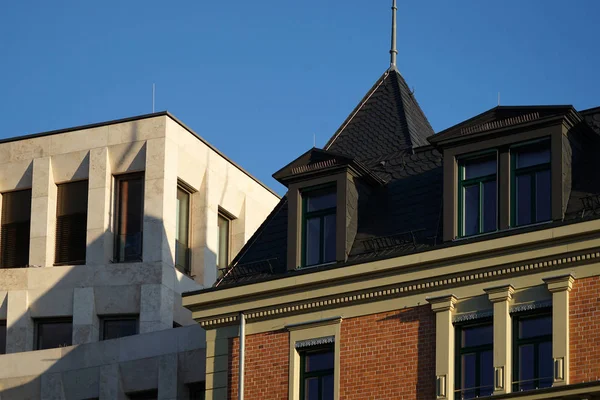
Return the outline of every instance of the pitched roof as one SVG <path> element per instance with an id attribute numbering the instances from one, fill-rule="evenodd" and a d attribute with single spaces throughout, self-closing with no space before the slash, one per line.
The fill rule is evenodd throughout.
<path id="1" fill-rule="evenodd" d="M 427 138 L 435 133 L 404 79 L 396 69 L 392 68 L 386 71 L 364 97 L 324 147 L 324 149 L 351 157 L 361 161 L 394 152 L 411 151 L 416 147 L 423 146 L 428 144 Z"/>
<path id="2" fill-rule="evenodd" d="M 287 255 L 288 211 L 287 195 L 280 203 L 238 255 L 216 286 L 223 287 L 272 279 L 291 274 L 301 274 L 319 270 L 422 251 L 435 247 L 457 245 L 453 242 L 442 242 L 443 159 L 441 153 L 426 142 L 452 141 L 499 131 L 504 128 L 549 121 L 558 116 L 576 113 L 572 106 L 540 106 L 496 107 L 433 136 L 431 127 L 404 80 L 394 68 L 384 73 L 329 141 L 324 150 L 314 149 L 308 151 L 273 175 L 282 181 L 335 168 L 339 165 L 355 163 L 384 185 L 357 185 L 357 189 L 366 191 L 358 195 L 356 234 L 353 239 L 346 262 L 306 269 L 288 270 L 286 265 Z M 600 216 L 600 182 L 594 174 L 600 167 L 600 158 L 595 156 L 600 148 L 600 135 L 592 134 L 566 140 L 563 145 L 573 152 L 573 164 L 565 167 L 572 168 L 573 178 L 563 221 L 554 221 L 553 225 Z M 590 125 L 599 118 L 600 108 L 580 114 L 577 119 L 582 122 L 581 116 L 585 117 Z M 463 239 L 461 243 L 488 239 L 493 237 L 517 233 L 513 230 L 499 232 L 488 236 Z M 598 205 L 585 212 L 586 203 Z M 550 225 L 523 228 L 525 229 L 544 229 Z"/>

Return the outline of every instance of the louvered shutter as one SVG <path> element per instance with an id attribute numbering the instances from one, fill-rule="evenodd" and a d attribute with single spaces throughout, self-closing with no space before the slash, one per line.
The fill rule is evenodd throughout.
<path id="1" fill-rule="evenodd" d="M 2 208 L 0 238 L 0 260 L 2 268 L 14 268 L 27 266 L 29 262 L 30 222 L 31 212 L 31 189 L 5 193 L 2 196 Z"/>
<path id="2" fill-rule="evenodd" d="M 88 186 L 88 181 L 79 181 L 58 185 L 57 202 L 56 238 L 55 245 L 55 264 L 85 264 L 86 250 L 87 222 Z"/>

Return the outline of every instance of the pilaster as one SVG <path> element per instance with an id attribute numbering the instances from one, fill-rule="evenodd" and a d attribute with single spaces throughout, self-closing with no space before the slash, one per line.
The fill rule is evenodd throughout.
<path id="1" fill-rule="evenodd" d="M 452 321 L 452 317 L 458 300 L 454 295 L 447 295 L 428 299 L 427 300 L 431 305 L 432 310 L 436 316 L 436 398 L 454 400 L 454 382 L 455 378 L 454 371 L 455 354 L 454 344 L 455 332 Z"/>
<path id="2" fill-rule="evenodd" d="M 174 267 L 176 217 L 177 181 L 177 145 L 168 138 L 161 138 L 148 140 L 146 146 L 146 163 L 144 189 L 143 255 L 143 262 L 161 262 Z"/>
<path id="3" fill-rule="evenodd" d="M 111 364 L 109 365 L 104 365 L 100 367 L 99 388 L 99 400 L 127 400 L 127 397 L 123 390 L 121 381 L 119 365 L 117 364 Z"/>
<path id="4" fill-rule="evenodd" d="M 30 236 L 30 243 L 29 264 L 44 267 L 52 266 L 54 262 L 55 228 L 56 222 L 56 211 L 57 187 L 54 181 L 51 161 L 51 157 L 35 158 L 33 161 L 32 194 Z"/>
<path id="5" fill-rule="evenodd" d="M 511 393 L 512 371 L 512 360 L 511 353 L 512 337 L 511 320 L 509 311 L 514 289 L 510 284 L 505 286 L 483 289 L 488 295 L 489 301 L 493 303 L 493 354 L 494 376 L 494 394 Z"/>
<path id="6" fill-rule="evenodd" d="M 73 303 L 73 328 L 72 341 L 73 345 L 95 342 L 99 341 L 99 321 L 95 309 L 95 304 L 94 289 L 91 287 L 74 288 Z"/>
<path id="7" fill-rule="evenodd" d="M 554 365 L 554 379 L 553 386 L 561 386 L 569 384 L 570 361 L 569 356 L 569 295 L 575 278 L 569 274 L 560 276 L 543 279 L 552 295 L 552 353 Z"/>
<path id="8" fill-rule="evenodd" d="M 28 296 L 26 290 L 12 290 L 8 291 L 7 306 L 7 326 L 6 349 L 6 353 L 12 353 L 29 351 L 33 350 L 34 323 L 30 315 L 28 304 Z"/>
<path id="9" fill-rule="evenodd" d="M 140 312 L 139 333 L 145 333 L 163 330 L 172 328 L 173 324 L 174 292 L 167 287 L 161 284 L 146 284 L 141 286 L 140 305 Z"/>
<path id="10" fill-rule="evenodd" d="M 90 157 L 88 191 L 87 237 L 86 264 L 91 265 L 98 265 L 107 264 L 113 257 L 113 236 L 111 230 L 112 211 L 111 202 L 111 192 L 112 176 L 108 148 L 95 148 L 90 151 Z"/>

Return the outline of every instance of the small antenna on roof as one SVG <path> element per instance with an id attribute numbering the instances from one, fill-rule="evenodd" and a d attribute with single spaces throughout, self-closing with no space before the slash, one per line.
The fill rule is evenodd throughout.
<path id="1" fill-rule="evenodd" d="M 317 134 L 313 133 L 313 148 L 317 147 L 316 146 L 316 135 Z"/>
<path id="2" fill-rule="evenodd" d="M 152 89 L 152 113 L 156 112 L 155 111 L 155 85 L 153 82 Z"/>
<path id="3" fill-rule="evenodd" d="M 396 60 L 398 52 L 396 48 L 396 15 L 397 9 L 396 4 L 396 0 L 393 0 L 392 7 L 392 27 L 391 38 L 390 61 L 390 68 L 396 67 Z"/>

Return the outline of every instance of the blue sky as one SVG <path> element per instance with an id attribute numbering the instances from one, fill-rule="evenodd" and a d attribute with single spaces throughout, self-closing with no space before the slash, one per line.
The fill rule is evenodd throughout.
<path id="1" fill-rule="evenodd" d="M 10 137 L 125 117 L 152 112 L 152 84 L 156 83 L 156 110 L 169 110 L 190 127 L 269 186 L 283 194 L 284 189 L 270 175 L 311 147 L 316 134 L 317 147 L 324 144 L 389 64 L 390 0 L 363 0 L 157 1 L 153 0 L 55 1 L 9 1 L 0 4 L 0 137 Z M 596 0 L 410 1 L 398 0 L 398 65 L 436 132 L 497 105 L 497 92 L 501 92 L 501 104 L 572 104 L 580 110 L 600 105 L 600 32 L 598 26 L 600 2 Z"/>

